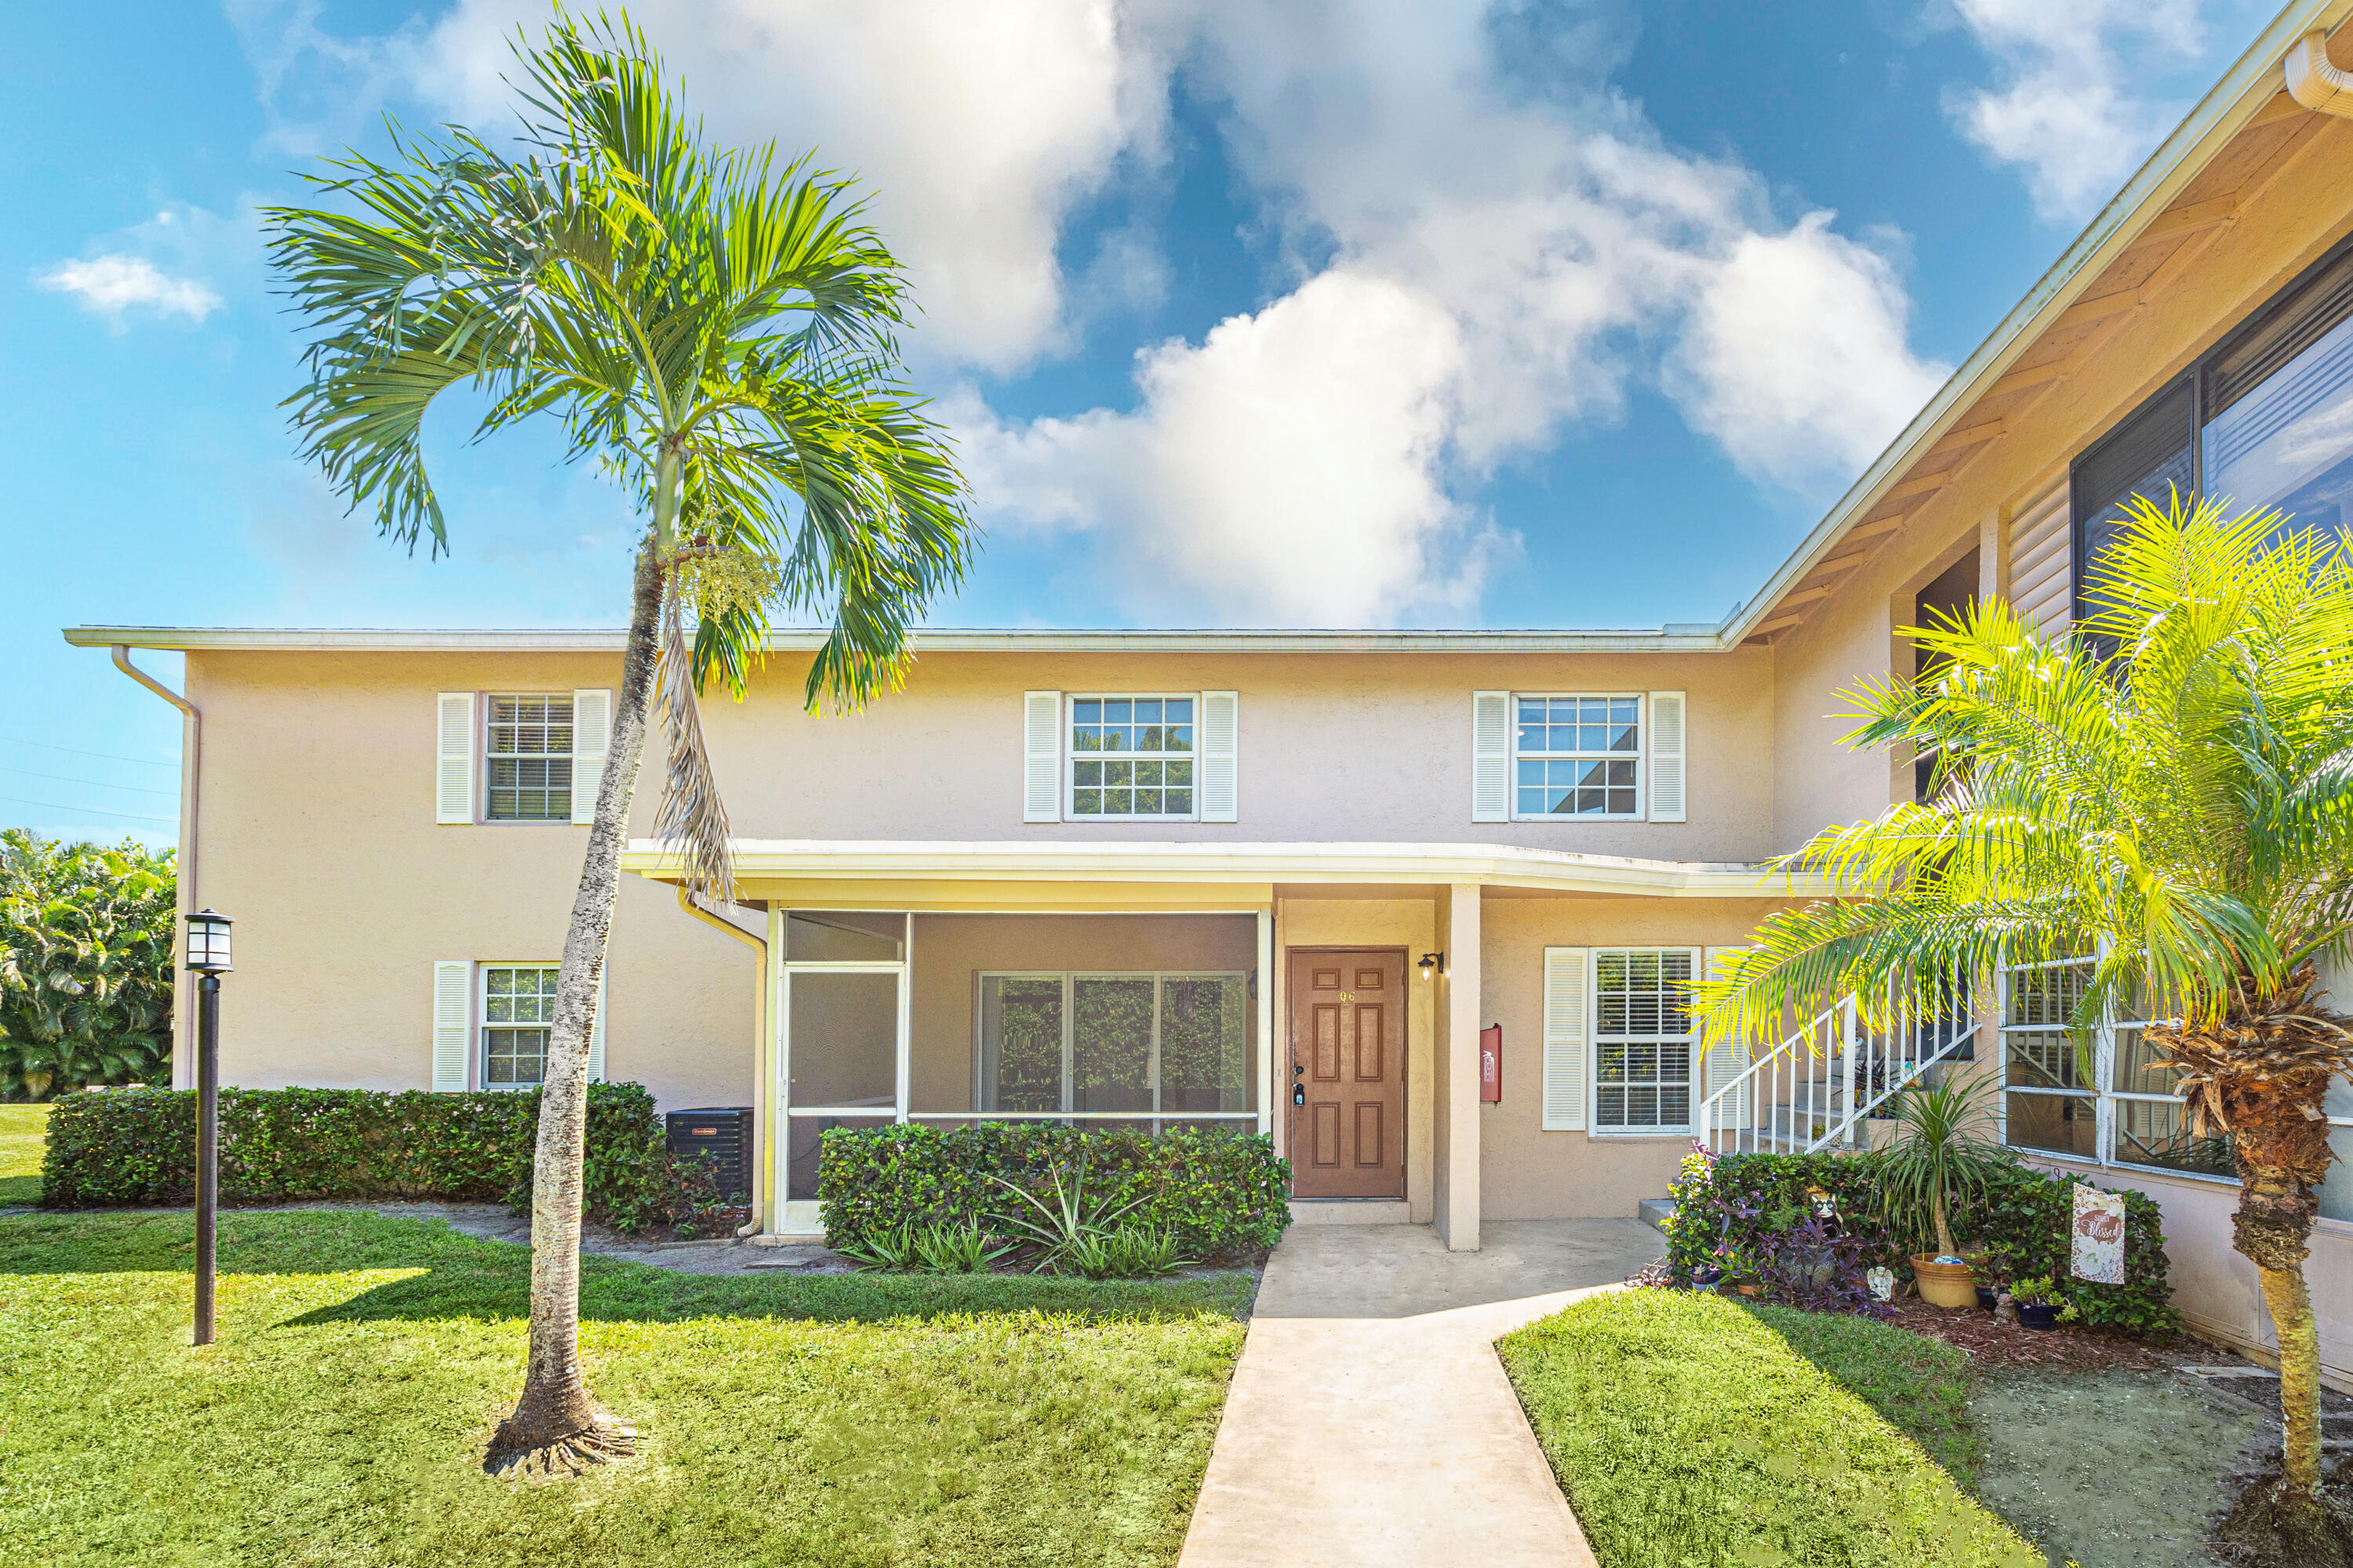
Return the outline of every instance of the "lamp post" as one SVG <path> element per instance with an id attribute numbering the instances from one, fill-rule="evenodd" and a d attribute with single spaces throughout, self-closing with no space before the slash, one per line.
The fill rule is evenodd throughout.
<path id="1" fill-rule="evenodd" d="M 185 969 L 198 975 L 197 1086 L 199 1097 L 195 1204 L 195 1266 L 194 1345 L 203 1346 L 214 1339 L 217 1181 L 217 1040 L 219 975 L 231 970 L 230 918 L 209 908 L 188 916 Z"/>

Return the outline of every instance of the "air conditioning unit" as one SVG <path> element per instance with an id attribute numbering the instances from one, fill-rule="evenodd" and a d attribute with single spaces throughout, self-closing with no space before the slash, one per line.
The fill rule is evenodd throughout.
<path id="1" fill-rule="evenodd" d="M 708 1107 L 666 1113 L 667 1148 L 677 1158 L 701 1157 L 724 1197 L 736 1200 L 747 1196 L 750 1190 L 750 1164 L 754 1142 L 754 1113 L 752 1107 Z"/>

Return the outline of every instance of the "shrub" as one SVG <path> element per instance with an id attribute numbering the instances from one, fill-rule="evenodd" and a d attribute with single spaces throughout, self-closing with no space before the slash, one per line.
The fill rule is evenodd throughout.
<path id="1" fill-rule="evenodd" d="M 461 1094 L 292 1088 L 220 1091 L 220 1181 L 225 1202 L 386 1198 L 506 1202 L 520 1211 L 528 1209 L 540 1095 L 530 1090 Z M 48 1121 L 42 1202 L 61 1209 L 173 1204 L 189 1202 L 194 1188 L 196 1096 L 193 1091 L 136 1088 L 85 1090 L 60 1097 Z M 632 1234 L 668 1220 L 709 1219 L 711 1179 L 670 1155 L 650 1093 L 634 1083 L 590 1085 L 584 1205 L 590 1215 Z"/>
<path id="2" fill-rule="evenodd" d="M 1085 1169 L 1088 1192 L 1100 1195 L 1122 1224 L 1167 1232 L 1183 1255 L 1208 1258 L 1271 1248 L 1289 1222 L 1287 1166 L 1265 1135 L 1180 1128 L 1162 1132 L 1071 1128 L 1053 1124 L 995 1122 L 946 1130 L 917 1125 L 829 1129 L 823 1134 L 818 1192 L 830 1246 L 865 1246 L 876 1234 L 892 1227 L 976 1223 L 997 1234 L 1018 1234 L 1009 1182 L 1034 1192 L 1050 1192 L 1054 1171 Z"/>
<path id="3" fill-rule="evenodd" d="M 1872 1218 L 1878 1211 L 1876 1162 L 1870 1156 L 1741 1154 L 1715 1157 L 1696 1150 L 1685 1160 L 1672 1192 L 1678 1208 L 1670 1227 L 1665 1273 L 1672 1283 L 1689 1285 L 1694 1270 L 1719 1269 L 1736 1283 L 1753 1279 L 1775 1296 L 1772 1262 L 1815 1213 L 1810 1191 L 1820 1191 L 1834 1204 L 1841 1234 L 1867 1238 L 1861 1261 L 1884 1261 L 1901 1273 L 1909 1271 L 1902 1248 Z M 2126 1284 L 2115 1287 L 2070 1278 L 2073 1181 L 2046 1176 L 2021 1164 L 1994 1175 L 1957 1227 L 1985 1250 L 1989 1268 L 2012 1278 L 2042 1274 L 2063 1281 L 2065 1293 L 2086 1325 L 2147 1336 L 2179 1332 L 2179 1315 L 2168 1304 L 2170 1293 L 2158 1205 L 2144 1193 L 2126 1188 Z"/>
<path id="4" fill-rule="evenodd" d="M 65 845 L 13 828 L 0 832 L 0 1099 L 40 1101 L 84 1086 L 134 1081 L 162 1073 L 170 1046 L 176 890 L 173 852 L 151 851 L 129 842 L 111 850 L 86 843 Z"/>

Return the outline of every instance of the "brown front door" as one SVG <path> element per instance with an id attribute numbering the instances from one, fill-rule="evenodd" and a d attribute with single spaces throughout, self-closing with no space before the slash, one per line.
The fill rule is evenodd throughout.
<path id="1" fill-rule="evenodd" d="M 1294 1197 L 1402 1199 L 1404 1192 L 1405 956 L 1400 952 L 1293 950 L 1290 956 L 1289 1144 Z"/>

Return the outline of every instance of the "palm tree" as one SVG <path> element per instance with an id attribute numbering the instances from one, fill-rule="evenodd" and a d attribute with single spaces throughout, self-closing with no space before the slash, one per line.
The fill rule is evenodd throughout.
<path id="1" fill-rule="evenodd" d="M 2242 1181 L 2234 1245 L 2256 1266 L 2279 1340 L 2287 1429 L 2284 1499 L 2318 1506 L 2317 1333 L 2302 1267 L 2329 1153 L 2322 1098 L 2332 1075 L 2353 1073 L 2347 1019 L 2315 1000 L 2316 961 L 2346 951 L 2353 920 L 2353 567 L 2337 538 L 2301 532 L 2274 542 L 2275 513 L 2229 519 L 2218 504 L 2137 500 L 2123 532 L 2089 574 L 2091 611 L 2072 635 L 2046 638 L 1998 601 L 1937 626 L 1912 629 L 1930 673 L 1862 690 L 1855 746 L 1905 746 L 1940 759 L 1934 798 L 1825 832 L 1780 863 L 1828 872 L 1844 896 L 1777 913 L 1760 925 L 1757 947 L 1701 991 L 1707 1031 L 1716 1037 L 1848 994 L 1934 1008 L 1948 973 L 2097 955 L 2071 1025 L 2080 1044 L 2100 1015 L 2157 1019 L 2145 1038 L 2175 1075 L 2193 1135 L 2228 1134 Z"/>
<path id="2" fill-rule="evenodd" d="M 425 470 L 422 423 L 442 392 L 470 386 L 491 398 L 476 439 L 543 412 L 562 420 L 574 459 L 591 458 L 641 506 L 627 646 L 604 773 L 565 947 L 540 1115 L 533 1185 L 530 1356 L 525 1385 L 485 1460 L 495 1471 L 564 1472 L 634 1447 L 634 1429 L 605 1414 L 587 1391 L 577 1355 L 578 1265 L 587 1043 L 649 708 L 666 719 L 668 774 L 656 832 L 681 844 L 694 895 L 733 897 L 726 816 L 703 754 L 695 694 L 714 675 L 740 695 L 775 612 L 823 615 L 832 630 L 806 678 L 806 704 L 853 707 L 899 683 L 911 621 L 967 569 L 975 537 L 944 437 L 902 383 L 895 336 L 909 306 L 900 267 L 851 200 L 851 183 L 759 151 L 716 150 L 665 89 L 659 61 L 634 26 L 559 17 L 540 48 L 517 39 L 520 142 L 497 147 L 464 130 L 417 139 L 394 126 L 388 162 L 350 154 L 313 183 L 357 210 L 269 209 L 270 248 L 285 291 L 311 331 L 309 382 L 287 400 L 305 450 L 353 508 L 372 506 L 381 533 L 412 549 L 428 534 L 435 556 L 447 546 L 443 514 Z"/>

